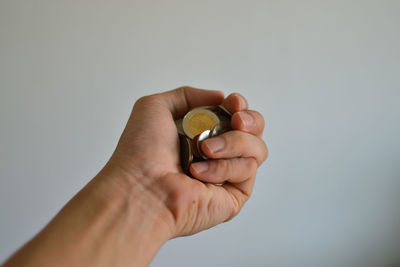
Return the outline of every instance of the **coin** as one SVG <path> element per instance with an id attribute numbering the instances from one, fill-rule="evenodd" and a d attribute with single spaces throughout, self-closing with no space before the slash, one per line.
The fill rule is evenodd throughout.
<path id="1" fill-rule="evenodd" d="M 184 117 L 182 121 L 182 127 L 184 132 L 186 136 L 192 139 L 206 130 L 212 130 L 216 125 L 220 123 L 220 120 L 216 114 L 210 110 L 206 108 L 201 107 L 199 108 L 195 108 L 188 112 Z"/>

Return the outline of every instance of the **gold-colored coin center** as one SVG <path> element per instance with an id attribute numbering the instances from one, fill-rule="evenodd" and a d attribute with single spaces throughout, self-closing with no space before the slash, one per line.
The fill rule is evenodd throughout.
<path id="1" fill-rule="evenodd" d="M 190 117 L 188 121 L 188 127 L 191 133 L 195 136 L 201 133 L 206 130 L 211 130 L 215 127 L 216 123 L 212 117 L 207 114 L 201 113 L 197 113 Z"/>

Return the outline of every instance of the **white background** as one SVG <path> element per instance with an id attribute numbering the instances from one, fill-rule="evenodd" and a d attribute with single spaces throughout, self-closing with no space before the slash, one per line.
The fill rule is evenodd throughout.
<path id="1" fill-rule="evenodd" d="M 70 198 L 102 168 L 115 147 L 135 100 L 143 95 L 171 89 L 183 85 L 222 90 L 226 93 L 239 92 L 247 97 L 251 108 L 258 110 L 265 116 L 267 126 L 264 136 L 270 148 L 270 159 L 260 168 L 253 196 L 238 217 L 229 222 L 194 236 L 171 240 L 164 246 L 153 261 L 152 266 L 272 266 L 276 267 L 297 266 L 394 266 L 400 262 L 400 125 L 400 1 L 272 1 L 126 1 L 44 1 L 0 0 L 0 262 L 40 230 Z"/>

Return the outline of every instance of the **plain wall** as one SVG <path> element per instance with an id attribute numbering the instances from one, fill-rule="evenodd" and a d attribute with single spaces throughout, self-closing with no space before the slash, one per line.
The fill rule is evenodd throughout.
<path id="1" fill-rule="evenodd" d="M 260 168 L 253 196 L 234 220 L 193 236 L 171 240 L 159 252 L 151 266 L 272 266 L 276 267 L 341 266 L 394 266 L 400 263 L 400 29 L 400 1 L 343 1 L 227 1 L 122 1 L 44 1 L 0 0 L 0 263 L 44 226 L 61 207 L 101 169 L 113 151 L 135 101 L 140 96 L 171 89 L 184 85 L 241 93 L 247 97 L 251 108 L 258 110 L 265 116 L 267 124 L 264 136 L 270 148 L 270 159 Z"/>

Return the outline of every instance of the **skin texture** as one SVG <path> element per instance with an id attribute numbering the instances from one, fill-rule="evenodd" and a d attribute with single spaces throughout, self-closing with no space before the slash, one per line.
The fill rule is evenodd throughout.
<path id="1" fill-rule="evenodd" d="M 116 149 L 110 160 L 97 176 L 76 195 L 43 230 L 8 260 L 4 266 L 147 266 L 160 248 L 167 240 L 180 236 L 191 235 L 231 219 L 239 212 L 252 193 L 258 167 L 266 160 L 268 153 L 267 147 L 261 137 L 264 127 L 264 119 L 259 112 L 248 110 L 248 102 L 240 94 L 231 94 L 227 98 L 219 91 L 197 89 L 190 87 L 182 87 L 174 90 L 141 98 L 137 101 Z M 231 122 L 233 130 L 220 136 L 205 140 L 202 144 L 202 150 L 210 159 L 205 162 L 195 163 L 189 167 L 194 179 L 188 177 L 181 170 L 179 159 L 179 142 L 174 120 L 181 117 L 193 107 L 223 104 L 233 114 Z M 212 183 L 227 182 L 222 186 L 217 186 Z"/>

